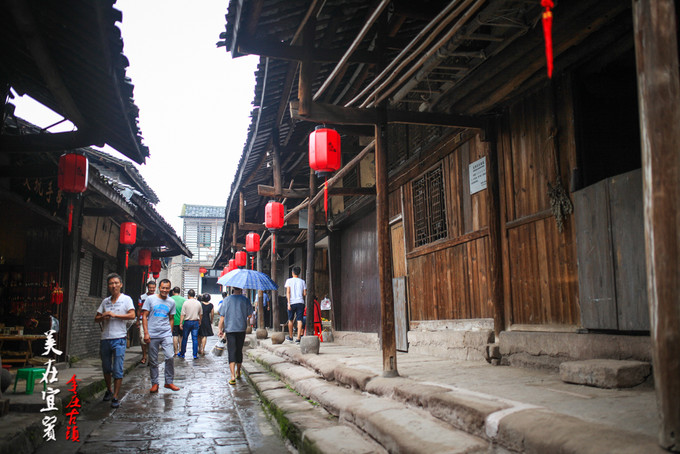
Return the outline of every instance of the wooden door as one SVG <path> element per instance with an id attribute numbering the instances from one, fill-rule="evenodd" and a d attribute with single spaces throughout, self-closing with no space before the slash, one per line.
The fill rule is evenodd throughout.
<path id="1" fill-rule="evenodd" d="M 405 352 L 408 351 L 408 341 L 407 337 L 408 327 L 408 310 L 407 312 L 408 297 L 406 281 L 406 267 L 403 223 L 400 219 L 398 222 L 392 224 L 390 230 L 391 237 L 392 257 L 393 277 L 392 281 L 393 285 L 393 293 L 395 324 L 396 350 Z"/>

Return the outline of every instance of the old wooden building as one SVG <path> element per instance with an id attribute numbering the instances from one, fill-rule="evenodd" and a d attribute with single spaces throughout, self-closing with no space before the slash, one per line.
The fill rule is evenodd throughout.
<path id="1" fill-rule="evenodd" d="M 49 313 L 60 321 L 56 347 L 64 353 L 56 360 L 61 361 L 97 354 L 100 328 L 92 321 L 99 303 L 106 295 L 105 275 L 117 271 L 126 280 L 124 291 L 134 297 L 142 292 L 147 267 L 138 266 L 136 260 L 139 249 L 148 247 L 156 258 L 191 253 L 171 227 L 153 208 L 159 199 L 131 163 L 90 148 L 107 144 L 140 165 L 149 154 L 137 125 L 138 109 L 133 100 L 133 86 L 126 76 L 127 61 L 118 24 L 123 17 L 111 2 L 22 2 L 3 2 L 0 6 L 0 94 L 2 98 L 2 118 L 0 122 L 0 207 L 3 221 L 0 227 L 0 322 L 11 337 L 3 345 L 2 361 L 21 365 L 29 359 L 31 342 L 50 328 Z M 14 95 L 27 95 L 60 115 L 74 127 L 71 132 L 50 133 L 50 125 L 35 126 L 14 115 Z M 79 194 L 67 195 L 58 185 L 59 159 L 65 151 L 88 157 L 87 188 Z M 136 242 L 131 248 L 130 268 L 125 267 L 125 246 L 119 243 L 119 229 L 122 222 L 135 222 L 138 228 Z M 72 222 L 69 208 L 72 203 Z"/>
<path id="2" fill-rule="evenodd" d="M 286 202 L 286 226 L 277 233 L 276 253 L 265 261 L 281 285 L 292 265 L 302 264 L 314 294 L 331 294 L 335 330 L 379 334 L 386 374 L 396 373 L 396 350 L 422 350 L 435 343 L 443 354 L 474 358 L 483 356 L 488 341 L 498 345 L 503 362 L 519 361 L 553 367 L 568 358 L 634 358 L 654 361 L 656 384 L 665 420 L 661 441 L 669 447 L 680 420 L 678 399 L 680 368 L 676 346 L 679 333 L 677 201 L 678 191 L 678 64 L 675 2 L 643 0 L 634 2 L 582 0 L 558 3 L 548 12 L 539 1 L 483 0 L 405 2 L 236 0 L 231 0 L 221 44 L 234 56 L 260 54 L 252 123 L 228 201 L 221 253 L 215 264 L 222 265 L 251 229 L 263 231 L 264 206 L 270 198 Z M 325 221 L 323 183 L 309 169 L 307 138 L 317 124 L 332 126 L 341 133 L 343 168 L 328 180 L 329 209 Z M 542 16 L 552 13 L 552 44 L 547 51 Z M 546 53 L 554 54 L 554 70 L 548 78 Z"/>

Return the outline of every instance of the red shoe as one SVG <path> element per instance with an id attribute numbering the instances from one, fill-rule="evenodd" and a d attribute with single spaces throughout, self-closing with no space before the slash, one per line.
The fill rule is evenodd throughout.
<path id="1" fill-rule="evenodd" d="M 169 384 L 165 384 L 164 387 L 173 391 L 178 391 L 181 389 L 175 385 L 171 383 Z"/>
<path id="2" fill-rule="evenodd" d="M 150 390 L 150 393 L 157 393 L 159 389 L 159 385 L 157 384 L 153 384 Z"/>

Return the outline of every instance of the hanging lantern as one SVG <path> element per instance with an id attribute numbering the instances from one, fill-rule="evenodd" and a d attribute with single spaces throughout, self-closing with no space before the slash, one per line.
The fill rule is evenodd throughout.
<path id="1" fill-rule="evenodd" d="M 267 229 L 269 229 L 272 234 L 272 254 L 275 254 L 275 232 L 283 227 L 284 223 L 284 212 L 285 210 L 283 204 L 275 201 L 269 201 L 265 208 L 265 225 Z"/>
<path id="2" fill-rule="evenodd" d="M 327 222 L 328 202 L 328 188 L 327 179 L 330 174 L 338 170 L 341 166 L 341 141 L 339 133 L 335 130 L 326 128 L 318 125 L 309 137 L 309 164 L 312 169 L 316 171 L 317 175 L 325 177 L 324 188 L 324 210 Z"/>
<path id="3" fill-rule="evenodd" d="M 228 272 L 235 270 L 237 268 L 235 259 L 230 259 L 229 262 L 228 268 Z"/>
<path id="4" fill-rule="evenodd" d="M 553 66 L 553 56 L 552 33 L 552 23 L 553 17 L 551 9 L 554 8 L 554 4 L 553 0 L 541 0 L 541 5 L 544 9 L 542 16 L 542 21 L 545 44 L 545 49 L 547 68 L 547 74 L 549 78 L 552 78 Z"/>
<path id="5" fill-rule="evenodd" d="M 341 166 L 341 141 L 339 133 L 335 130 L 321 126 L 317 126 L 315 130 L 309 135 L 309 166 L 321 176 L 325 176 L 338 170 Z"/>
<path id="6" fill-rule="evenodd" d="M 250 232 L 246 237 L 246 251 L 253 253 L 260 251 L 260 235 L 254 232 Z"/>
<path id="7" fill-rule="evenodd" d="M 235 255 L 235 263 L 236 267 L 245 267 L 247 264 L 247 255 L 245 251 L 237 251 Z"/>
<path id="8" fill-rule="evenodd" d="M 154 259 L 152 260 L 151 261 L 151 266 L 150 266 L 154 279 L 158 279 L 162 266 L 161 261 L 160 259 Z"/>
<path id="9" fill-rule="evenodd" d="M 254 263 L 255 259 L 254 254 L 260 250 L 260 235 L 254 232 L 250 232 L 246 237 L 246 250 L 251 256 L 251 269 L 254 269 Z"/>
<path id="10" fill-rule="evenodd" d="M 207 273 L 207 269 L 203 267 L 200 267 L 199 270 L 200 276 L 203 277 Z"/>
<path id="11" fill-rule="evenodd" d="M 151 250 L 147 249 L 141 249 L 138 253 L 138 264 L 141 266 L 145 267 L 149 267 L 151 264 L 151 258 L 152 254 Z"/>
<path id="12" fill-rule="evenodd" d="M 58 171 L 58 188 L 63 192 L 70 194 L 82 194 L 87 188 L 89 166 L 87 157 L 83 155 L 75 153 L 65 153 L 60 157 Z M 73 200 L 69 195 L 68 208 L 68 234 L 70 235 L 72 229 L 73 207 Z"/>
<path id="13" fill-rule="evenodd" d="M 134 245 L 136 241 L 137 224 L 130 222 L 123 222 L 120 227 L 120 244 L 127 246 L 126 249 L 126 256 L 125 267 L 128 268 L 129 254 L 129 246 Z"/>

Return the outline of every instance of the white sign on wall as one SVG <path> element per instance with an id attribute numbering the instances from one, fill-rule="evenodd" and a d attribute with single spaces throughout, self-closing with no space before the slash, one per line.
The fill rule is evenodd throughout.
<path id="1" fill-rule="evenodd" d="M 482 158 L 470 164 L 469 165 L 469 175 L 470 193 L 471 195 L 476 193 L 487 188 L 486 169 L 486 163 L 485 158 Z"/>

